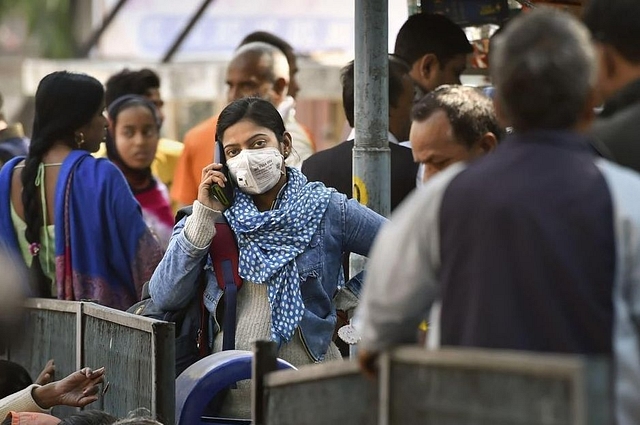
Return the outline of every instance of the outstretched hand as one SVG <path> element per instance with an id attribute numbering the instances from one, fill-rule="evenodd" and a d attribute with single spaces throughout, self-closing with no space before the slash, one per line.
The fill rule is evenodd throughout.
<path id="1" fill-rule="evenodd" d="M 39 385 L 44 385 L 50 383 L 54 379 L 55 375 L 55 364 L 53 359 L 50 359 L 46 364 L 44 368 L 36 379 L 35 383 Z"/>
<path id="2" fill-rule="evenodd" d="M 34 399 L 39 406 L 45 409 L 51 408 L 56 405 L 65 405 L 75 407 L 83 407 L 97 400 L 98 399 L 99 385 L 104 382 L 105 368 L 103 367 L 94 371 L 89 368 L 84 368 L 71 374 L 59 381 L 53 382 L 43 386 L 34 388 L 33 393 Z"/>

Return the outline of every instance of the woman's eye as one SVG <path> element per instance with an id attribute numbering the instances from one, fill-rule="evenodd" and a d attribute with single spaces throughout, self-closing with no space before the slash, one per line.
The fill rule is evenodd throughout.
<path id="1" fill-rule="evenodd" d="M 266 140 L 265 140 L 259 139 L 261 140 L 257 140 L 254 144 L 254 146 L 261 147 L 266 145 Z"/>
<path id="2" fill-rule="evenodd" d="M 230 149 L 225 151 L 225 155 L 228 157 L 233 157 L 237 155 L 238 153 L 239 152 L 235 149 Z"/>

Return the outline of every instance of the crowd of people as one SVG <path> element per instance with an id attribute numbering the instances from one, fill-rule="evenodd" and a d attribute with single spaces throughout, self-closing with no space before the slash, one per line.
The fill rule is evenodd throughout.
<path id="1" fill-rule="evenodd" d="M 199 357 L 227 349 L 229 299 L 235 299 L 231 348 L 249 350 L 253 341 L 265 338 L 277 342 L 278 356 L 296 366 L 341 359 L 337 327 L 352 318 L 363 372 L 375 376 L 378 353 L 399 344 L 416 343 L 421 322 L 429 321 L 428 346 L 466 346 L 609 356 L 616 367 L 612 381 L 616 421 L 621 424 L 640 423 L 640 359 L 638 317 L 640 313 L 640 202 L 640 149 L 634 139 L 640 113 L 640 48 L 631 35 L 640 37 L 640 5 L 630 0 L 591 0 L 582 21 L 555 9 L 534 10 L 511 20 L 491 41 L 490 72 L 494 98 L 459 82 L 472 49 L 463 30 L 445 16 L 423 13 L 411 16 L 400 29 L 389 62 L 389 123 L 391 219 L 384 218 L 352 198 L 352 153 L 355 133 L 331 149 L 317 153 L 309 131 L 294 117 L 298 67 L 292 46 L 265 31 L 250 34 L 240 43 L 227 68 L 228 104 L 221 112 L 192 128 L 181 143 L 160 137 L 163 118 L 159 77 L 151 70 L 122 70 L 103 85 L 91 76 L 60 71 L 45 76 L 38 86 L 30 141 L 0 114 L 0 157 L 0 238 L 4 251 L 30 283 L 18 295 L 92 301 L 125 311 L 147 294 L 161 311 L 179 311 L 201 303 L 206 332 L 198 344 Z M 82 407 L 98 399 L 105 369 L 83 369 L 54 382 L 50 363 L 35 384 L 12 368 L 18 386 L 0 399 L 0 419 L 10 420 L 21 411 L 43 414 L 56 403 Z M 221 222 L 227 224 L 237 245 L 236 283 L 221 276 L 216 256 Z M 354 114 L 354 62 L 342 69 L 343 107 L 350 127 L 358 126 Z M 248 415 L 249 387 L 241 384 L 227 395 L 224 412 L 237 418 Z M 350 252 L 371 257 L 364 271 L 350 277 L 344 263 Z M 125 423 L 103 412 L 83 423 Z M 0 307 L 0 333 L 12 330 L 4 315 Z M 40 423 L 72 423 L 39 416 Z M 227 201 L 211 193 L 229 193 Z"/>

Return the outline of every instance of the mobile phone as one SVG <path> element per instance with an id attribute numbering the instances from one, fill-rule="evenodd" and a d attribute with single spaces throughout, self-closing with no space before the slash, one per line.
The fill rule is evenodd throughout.
<path id="1" fill-rule="evenodd" d="M 233 186 L 226 163 L 224 153 L 222 149 L 222 144 L 216 140 L 214 150 L 214 162 L 223 164 L 221 172 L 225 175 L 226 179 L 224 188 L 216 184 L 211 185 L 209 193 L 213 197 L 217 199 L 225 208 L 229 208 L 233 204 L 234 190 Z"/>

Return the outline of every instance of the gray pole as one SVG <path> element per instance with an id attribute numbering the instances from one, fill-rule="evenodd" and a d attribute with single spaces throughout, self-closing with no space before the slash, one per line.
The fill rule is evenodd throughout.
<path id="1" fill-rule="evenodd" d="M 355 122 L 356 134 L 353 152 L 353 196 L 361 203 L 384 216 L 388 216 L 390 212 L 390 152 L 388 144 L 388 0 L 355 0 L 355 61 L 354 66 L 355 88 Z M 365 258 L 352 253 L 350 257 L 350 277 L 364 269 Z M 356 354 L 352 345 L 351 355 Z"/>
<path id="2" fill-rule="evenodd" d="M 390 151 L 388 145 L 388 0 L 355 0 L 355 62 L 354 66 L 355 80 L 355 118 L 356 134 L 353 152 L 353 194 L 356 199 L 381 215 L 388 216 L 390 212 Z"/>

